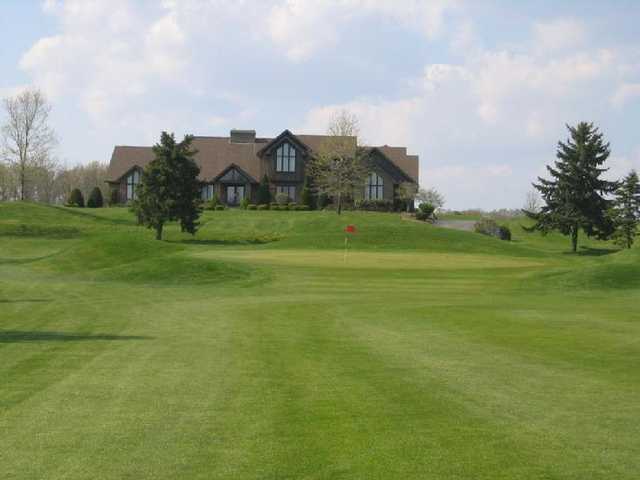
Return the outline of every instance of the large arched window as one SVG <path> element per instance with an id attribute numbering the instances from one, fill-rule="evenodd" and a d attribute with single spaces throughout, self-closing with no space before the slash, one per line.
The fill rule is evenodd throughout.
<path id="1" fill-rule="evenodd" d="M 374 171 L 368 175 L 366 184 L 365 189 L 365 200 L 383 200 L 384 196 L 384 187 L 383 178 L 376 173 Z"/>
<path id="2" fill-rule="evenodd" d="M 140 181 L 140 171 L 136 169 L 129 173 L 126 178 L 126 185 L 127 191 L 126 197 L 127 201 L 134 200 L 136 197 L 136 188 Z"/>
<path id="3" fill-rule="evenodd" d="M 284 143 L 280 145 L 276 151 L 276 172 L 295 172 L 296 155 L 296 151 L 294 147 L 288 143 Z"/>

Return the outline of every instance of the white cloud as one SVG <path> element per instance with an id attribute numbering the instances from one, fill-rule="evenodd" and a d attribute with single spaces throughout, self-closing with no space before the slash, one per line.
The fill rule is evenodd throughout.
<path id="1" fill-rule="evenodd" d="M 432 39 L 441 34 L 444 28 L 446 13 L 450 10 L 457 8 L 459 2 L 455 0 L 404 0 L 401 5 L 395 0 L 287 0 L 273 5 L 267 19 L 269 33 L 275 44 L 283 50 L 288 58 L 293 61 L 300 61 L 308 59 L 319 50 L 328 50 L 338 43 L 341 32 L 347 28 L 350 22 L 368 16 L 375 16 L 387 19 L 424 34 L 427 38 Z"/>
<path id="2" fill-rule="evenodd" d="M 390 142 L 408 146 L 410 150 L 421 155 L 421 183 L 442 188 L 449 199 L 466 198 L 485 190 L 485 197 L 505 207 L 518 190 L 526 191 L 544 164 L 553 159 L 556 141 L 565 134 L 564 124 L 585 120 L 598 120 L 611 104 L 611 93 L 620 86 L 622 72 L 633 73 L 628 67 L 628 60 L 621 50 L 600 48 L 569 48 L 584 44 L 586 33 L 576 24 L 572 34 L 573 39 L 561 38 L 557 30 L 563 22 L 550 25 L 538 25 L 530 43 L 511 50 L 477 50 L 468 54 L 460 64 L 431 64 L 426 66 L 422 78 L 411 83 L 416 89 L 402 99 L 361 98 L 348 102 L 313 108 L 308 113 L 302 128 L 310 128 L 314 125 L 326 125 L 332 113 L 346 108 L 359 116 L 364 137 L 373 144 Z M 554 38 L 553 45 L 564 47 L 546 55 L 539 55 L 536 44 L 541 33 Z M 626 102 L 640 94 L 638 84 L 629 84 L 619 89 L 614 102 Z M 490 181 L 509 178 L 514 178 L 498 191 L 486 192 L 487 188 L 494 188 Z M 478 165 L 479 160 L 489 158 L 494 160 L 487 165 Z"/>
<path id="3" fill-rule="evenodd" d="M 534 48 L 543 52 L 569 49 L 582 46 L 586 43 L 587 37 L 587 29 L 583 22 L 577 19 L 569 18 L 560 18 L 545 22 L 536 22 L 533 26 L 533 36 Z"/>
<path id="4" fill-rule="evenodd" d="M 640 98 L 640 83 L 624 83 L 620 85 L 610 99 L 614 107 L 620 108 L 624 106 L 628 103 L 637 99 Z"/>

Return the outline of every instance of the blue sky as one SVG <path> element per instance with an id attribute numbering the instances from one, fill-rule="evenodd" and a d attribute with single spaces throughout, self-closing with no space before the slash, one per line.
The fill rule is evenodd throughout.
<path id="1" fill-rule="evenodd" d="M 586 120 L 598 124 L 612 144 L 611 176 L 618 176 L 640 166 L 640 1 L 588 2 L 453 0 L 285 0 L 237 1 L 207 0 L 153 1 L 135 0 L 1 1 L 0 6 L 0 96 L 11 95 L 30 85 L 45 91 L 53 106 L 52 121 L 60 140 L 57 157 L 69 165 L 97 160 L 108 161 L 115 144 L 147 145 L 155 142 L 161 130 L 200 135 L 227 135 L 229 128 L 255 128 L 261 136 L 275 135 L 286 128 L 302 133 L 323 133 L 333 115 L 345 108 L 359 117 L 363 143 L 404 145 L 421 158 L 421 184 L 443 191 L 449 208 L 521 207 L 531 182 L 554 157 L 556 142 L 566 136 L 564 124 Z"/>

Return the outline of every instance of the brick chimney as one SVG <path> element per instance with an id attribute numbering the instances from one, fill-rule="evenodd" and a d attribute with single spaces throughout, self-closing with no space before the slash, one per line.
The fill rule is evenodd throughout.
<path id="1" fill-rule="evenodd" d="M 255 143 L 256 134 L 256 130 L 246 130 L 232 129 L 230 132 L 230 143 Z"/>

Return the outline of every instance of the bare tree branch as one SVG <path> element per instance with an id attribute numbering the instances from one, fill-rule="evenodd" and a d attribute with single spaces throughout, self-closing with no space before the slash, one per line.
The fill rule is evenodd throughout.
<path id="1" fill-rule="evenodd" d="M 0 130 L 0 134 L 2 145 L 2 157 L 12 166 L 16 168 L 18 176 L 19 199 L 23 200 L 31 198 L 36 194 L 31 187 L 35 170 L 51 168 L 53 150 L 57 144 L 55 133 L 49 125 L 49 116 L 51 108 L 45 97 L 38 89 L 34 90 L 27 90 L 13 97 L 5 99 L 4 103 L 7 119 Z"/>

